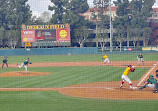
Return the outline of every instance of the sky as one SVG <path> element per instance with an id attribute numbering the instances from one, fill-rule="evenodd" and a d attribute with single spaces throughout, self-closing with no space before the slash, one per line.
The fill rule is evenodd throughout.
<path id="1" fill-rule="evenodd" d="M 48 6 L 52 4 L 51 1 L 52 0 L 28 0 L 28 4 L 29 4 L 32 11 L 32 14 L 37 16 L 38 17 L 39 17 L 41 13 L 45 11 L 49 11 L 48 8 Z M 87 0 L 89 5 L 92 6 L 93 4 L 93 0 Z M 158 8 L 158 0 L 155 1 L 157 2 L 153 5 L 156 7 L 157 6 Z M 113 0 L 111 1 L 115 1 L 117 0 Z"/>

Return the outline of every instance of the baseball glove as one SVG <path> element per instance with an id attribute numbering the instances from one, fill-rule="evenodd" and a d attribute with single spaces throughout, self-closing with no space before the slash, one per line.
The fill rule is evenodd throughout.
<path id="1" fill-rule="evenodd" d="M 135 71 L 135 68 L 132 68 L 130 69 L 132 73 L 133 72 Z"/>
<path id="2" fill-rule="evenodd" d="M 28 63 L 31 64 L 32 64 L 32 62 Z"/>

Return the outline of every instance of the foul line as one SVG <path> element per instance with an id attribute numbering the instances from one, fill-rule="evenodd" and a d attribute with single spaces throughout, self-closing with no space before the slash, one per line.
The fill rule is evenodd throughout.
<path id="1" fill-rule="evenodd" d="M 119 88 L 117 87 L 64 87 L 62 88 L 69 89 L 89 89 L 87 88 L 92 89 L 90 88 L 99 89 L 103 89 L 112 90 L 116 90 L 113 88 Z"/>
<path id="2" fill-rule="evenodd" d="M 154 63 L 153 69 L 152 67 L 150 70 L 145 76 L 137 85 L 138 87 L 144 80 L 151 72 L 158 64 L 158 61 L 155 65 Z"/>
<path id="3" fill-rule="evenodd" d="M 117 90 L 114 88 L 119 88 L 117 87 L 57 87 L 53 88 L 0 88 L 0 91 L 43 91 L 48 90 L 46 91 L 52 90 L 65 89 L 100 89 L 113 90 Z"/>

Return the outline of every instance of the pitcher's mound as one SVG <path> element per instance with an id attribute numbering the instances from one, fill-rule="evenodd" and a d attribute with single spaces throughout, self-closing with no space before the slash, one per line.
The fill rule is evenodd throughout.
<path id="1" fill-rule="evenodd" d="M 0 77 L 13 77 L 26 76 L 39 76 L 51 74 L 52 73 L 46 72 L 34 72 L 28 71 L 28 74 L 25 74 L 25 71 L 18 71 L 14 72 L 8 72 L 2 73 L 1 72 Z"/>

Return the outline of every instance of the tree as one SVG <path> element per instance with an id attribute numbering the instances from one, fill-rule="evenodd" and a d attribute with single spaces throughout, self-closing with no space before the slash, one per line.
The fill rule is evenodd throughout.
<path id="1" fill-rule="evenodd" d="M 82 20 L 80 13 L 83 13 L 87 11 L 89 7 L 87 1 L 88 0 L 68 0 L 70 1 L 64 0 L 51 0 L 51 1 L 53 4 L 53 6 L 50 6 L 47 8 L 55 13 L 52 14 L 51 23 L 57 24 L 58 23 L 68 23 L 72 25 L 74 25 L 83 21 L 84 20 L 80 21 L 81 18 Z M 72 21 L 77 21 L 75 22 Z M 83 25 L 82 23 L 81 25 Z"/>
<path id="2" fill-rule="evenodd" d="M 39 25 L 44 24 L 43 20 L 39 17 L 33 16 L 31 18 L 31 24 L 34 25 Z"/>
<path id="3" fill-rule="evenodd" d="M 123 38 L 126 38 L 127 43 L 127 47 L 129 47 L 130 36 L 131 24 L 131 19 L 129 15 L 125 15 L 121 17 L 116 17 L 114 23 L 114 28 L 118 27 L 120 25 L 125 28 L 121 29 L 124 30 L 125 33 Z"/>
<path id="4" fill-rule="evenodd" d="M 143 30 L 143 40 L 144 38 L 143 43 L 144 41 L 143 45 L 145 46 L 148 45 L 148 44 L 151 34 L 152 31 L 150 27 L 145 27 Z"/>
<path id="5" fill-rule="evenodd" d="M 74 32 L 75 34 L 74 30 L 79 27 L 86 26 L 89 28 L 91 25 L 89 21 L 84 19 L 84 17 L 80 15 L 85 12 L 89 9 L 89 4 L 88 6 L 87 0 L 52 0 L 50 1 L 54 4 L 48 8 L 49 10 L 53 11 L 52 17 L 50 21 L 51 23 L 56 24 L 60 24 L 58 23 L 62 24 L 69 23 L 71 27 L 70 26 L 71 30 L 71 39 L 75 39 Z"/>
<path id="6" fill-rule="evenodd" d="M 93 10 L 91 10 L 92 14 L 91 12 L 91 18 L 90 19 L 95 23 L 96 29 L 96 38 L 95 36 L 96 40 L 98 36 L 98 23 L 99 25 L 98 16 L 98 12 L 96 12 Z M 98 41 L 96 41 L 96 46 L 99 47 L 98 45 Z"/>
<path id="7" fill-rule="evenodd" d="M 148 17 L 151 17 L 152 6 L 154 5 L 155 1 L 156 0 L 133 0 L 132 2 L 131 0 L 130 7 L 130 11 L 132 15 L 141 17 L 142 19 L 143 21 L 143 19 L 147 20 Z"/>
<path id="8" fill-rule="evenodd" d="M 83 48 L 83 45 L 86 39 L 88 38 L 90 33 L 91 33 L 89 29 L 85 26 L 81 26 L 83 27 L 76 28 L 74 31 L 75 33 L 75 37 L 81 48 L 82 46 Z"/>
<path id="9" fill-rule="evenodd" d="M 108 34 L 109 32 L 109 30 L 105 28 L 106 27 L 102 24 L 98 29 L 96 33 L 97 33 L 97 38 L 96 38 L 99 43 L 100 43 L 102 51 L 104 51 L 105 45 L 109 40 Z"/>
<path id="10" fill-rule="evenodd" d="M 8 6 L 6 10 L 7 10 L 6 18 L 7 22 L 8 20 L 7 27 L 9 30 L 11 29 L 16 30 L 18 29 L 21 30 L 21 25 L 24 24 L 29 24 L 30 22 L 31 17 L 31 13 L 29 5 L 25 3 L 29 0 L 8 0 Z"/>
<path id="11" fill-rule="evenodd" d="M 67 0 L 51 0 L 51 1 L 53 4 L 53 6 L 50 6 L 47 8 L 55 13 L 52 14 L 51 23 L 57 24 L 55 23 L 62 23 L 62 17 L 66 12 L 67 8 L 66 10 L 66 4 L 67 6 L 68 2 Z"/>
<path id="12" fill-rule="evenodd" d="M 72 11 L 74 14 L 78 14 L 86 12 L 89 8 L 89 6 L 87 2 L 87 0 L 70 0 L 69 5 L 67 7 L 68 11 Z"/>
<path id="13" fill-rule="evenodd" d="M 138 29 L 142 31 L 144 28 L 149 27 L 149 23 L 147 21 L 148 17 L 151 17 L 152 6 L 154 5 L 155 1 L 156 0 L 138 0 L 134 1 L 131 1 L 130 6 L 130 12 L 132 16 L 131 24 L 133 28 L 134 28 Z M 138 45 L 139 47 L 139 43 L 140 37 L 141 37 L 143 36 L 138 36 Z"/>
<path id="14" fill-rule="evenodd" d="M 129 5 L 129 0 L 116 0 L 118 1 L 114 1 L 115 6 L 119 6 L 118 7 L 116 12 L 117 16 L 122 17 L 129 14 L 129 7 L 130 3 Z"/>
<path id="15" fill-rule="evenodd" d="M 6 16 L 8 12 L 7 11 L 8 4 L 8 0 L 0 0 L 0 5 L 1 3 L 0 8 L 0 27 L 2 27 L 6 29 L 8 22 L 6 19 Z"/>
<path id="16" fill-rule="evenodd" d="M 122 42 L 125 41 L 125 30 L 124 29 L 125 27 L 121 25 L 118 25 L 115 30 L 115 33 L 114 38 L 119 46 L 120 48 L 120 53 L 122 50 Z"/>
<path id="17" fill-rule="evenodd" d="M 18 42 L 19 37 L 18 39 L 17 36 L 19 36 L 19 31 L 17 30 L 10 30 L 6 32 L 7 40 L 8 38 L 7 44 L 11 49 L 15 49 Z"/>
<path id="18" fill-rule="evenodd" d="M 0 29 L 0 44 L 3 45 L 3 40 L 5 37 L 5 30 L 2 26 Z"/>
<path id="19" fill-rule="evenodd" d="M 118 6 L 116 13 L 117 13 L 118 17 L 115 19 L 114 24 L 117 25 L 121 24 L 121 25 L 125 27 L 124 29 L 126 34 L 125 33 L 125 37 L 127 38 L 127 47 L 129 47 L 130 35 L 129 37 L 130 33 L 129 35 L 131 27 L 131 21 L 132 17 L 130 13 L 130 6 L 129 8 L 130 5 L 129 0 L 118 0 L 113 3 L 117 6 Z"/>
<path id="20" fill-rule="evenodd" d="M 132 32 L 132 39 L 134 47 L 135 49 L 136 45 L 139 46 L 139 42 L 141 35 L 142 37 L 142 32 L 141 28 L 134 28 L 130 31 Z"/>
<path id="21" fill-rule="evenodd" d="M 5 40 L 10 38 L 8 32 L 9 31 L 11 30 L 18 31 L 19 34 L 21 30 L 21 25 L 24 24 L 30 24 L 31 22 L 30 23 L 31 17 L 31 13 L 29 5 L 25 3 L 29 0 L 0 0 L 1 5 L 0 8 L 0 27 L 3 27 L 7 33 L 5 34 L 5 38 L 4 38 Z M 21 42 L 20 39 L 20 34 L 17 35 L 19 36 L 16 35 L 17 40 L 20 40 L 16 42 Z"/>
<path id="22" fill-rule="evenodd" d="M 142 29 L 143 31 L 145 27 L 149 27 L 149 23 L 147 21 L 148 17 L 152 16 L 151 15 L 151 12 L 153 4 L 154 4 L 155 0 L 134 0 L 130 2 L 128 1 L 130 0 L 118 0 L 113 3 L 117 6 L 118 6 L 117 11 L 118 18 L 117 16 L 114 22 L 115 25 L 113 26 L 118 27 L 116 26 L 121 25 L 125 27 L 124 29 L 126 33 L 126 34 L 123 36 L 127 38 L 127 46 L 129 46 L 129 40 L 131 40 L 130 34 L 130 30 L 137 31 L 132 33 L 136 33 L 139 35 L 132 36 L 134 45 L 136 45 L 136 41 L 134 40 L 137 40 L 137 44 L 139 47 L 139 42 L 142 38 Z"/>
<path id="23" fill-rule="evenodd" d="M 109 0 L 94 0 L 93 3 L 97 11 L 97 12 L 92 11 L 91 19 L 92 19 L 96 26 L 96 37 L 95 37 L 97 41 L 96 43 L 98 48 L 98 41 L 100 44 L 102 49 L 102 51 L 104 47 L 106 42 L 108 42 L 106 41 L 110 39 L 104 39 L 108 37 L 107 34 L 107 30 L 109 29 L 110 21 L 109 23 L 109 18 L 106 14 L 106 12 L 108 8 L 109 4 Z"/>
<path id="24" fill-rule="evenodd" d="M 49 21 L 51 17 L 51 13 L 47 11 L 45 11 L 40 15 L 39 19 L 40 18 L 42 22 L 46 23 L 49 22 Z"/>

